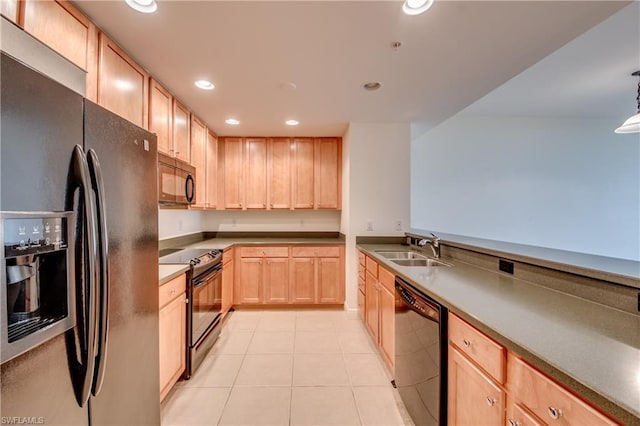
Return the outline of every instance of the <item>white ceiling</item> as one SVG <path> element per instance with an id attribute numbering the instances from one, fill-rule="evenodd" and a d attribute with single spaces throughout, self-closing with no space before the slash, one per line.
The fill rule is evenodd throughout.
<path id="1" fill-rule="evenodd" d="M 462 111 L 463 115 L 496 115 L 613 118 L 626 119 L 636 111 L 637 77 L 632 77 L 631 73 L 640 69 L 640 3 L 636 2 L 629 5 L 501 86 Z"/>
<path id="2" fill-rule="evenodd" d="M 148 15 L 137 13 L 120 1 L 85 1 L 73 2 L 219 135 L 342 135 L 349 122 L 411 122 L 414 134 L 421 133 L 454 114 L 629 3 L 612 1 L 437 1 L 426 14 L 411 17 L 402 14 L 400 1 L 256 1 L 159 1 L 158 12 Z M 207 92 L 194 88 L 193 81 L 204 78 L 216 84 L 215 90 Z M 371 80 L 382 82 L 382 88 L 375 92 L 364 92 L 360 85 Z M 240 120 L 241 126 L 231 127 L 223 122 L 230 115 Z M 301 124 L 295 128 L 284 126 L 284 119 L 298 119 Z M 298 85 L 295 91 L 281 89 L 287 81 Z M 389 45 L 397 39 L 403 46 L 395 52 Z"/>

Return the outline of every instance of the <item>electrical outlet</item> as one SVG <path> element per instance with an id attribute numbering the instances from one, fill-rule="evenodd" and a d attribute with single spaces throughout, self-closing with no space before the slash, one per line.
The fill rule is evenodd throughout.
<path id="1" fill-rule="evenodd" d="M 514 263 L 506 260 L 500 259 L 499 262 L 499 270 L 507 273 L 512 274 L 514 273 Z"/>
<path id="2" fill-rule="evenodd" d="M 373 231 L 373 221 L 369 219 L 368 221 L 367 219 L 367 226 L 366 230 L 369 231 Z"/>
<path id="3" fill-rule="evenodd" d="M 402 222 L 400 220 L 396 220 L 398 221 L 395 221 L 395 231 L 402 231 Z"/>

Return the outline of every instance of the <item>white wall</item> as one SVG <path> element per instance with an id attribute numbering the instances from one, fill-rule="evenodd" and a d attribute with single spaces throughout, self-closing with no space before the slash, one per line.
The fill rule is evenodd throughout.
<path id="1" fill-rule="evenodd" d="M 349 128 L 343 139 L 343 179 L 348 181 L 343 183 L 343 211 L 341 228 L 346 237 L 346 304 L 348 309 L 357 309 L 357 256 L 355 246 L 356 236 L 387 236 L 404 235 L 404 231 L 409 228 L 410 178 L 410 127 L 408 123 L 387 123 L 381 124 L 359 123 L 350 123 Z M 396 220 L 401 222 L 400 230 L 396 230 Z M 373 230 L 367 230 L 368 222 L 372 223 Z"/>
<path id="2" fill-rule="evenodd" d="M 165 239 L 194 233 L 203 231 L 202 216 L 202 212 L 198 211 L 165 209 L 159 209 L 158 221 L 159 233 L 159 239 Z"/>
<path id="3" fill-rule="evenodd" d="M 412 142 L 411 175 L 411 227 L 450 233 L 627 259 L 640 260 L 640 139 L 638 135 L 617 135 L 612 132 L 619 124 L 617 119 L 593 119 L 495 116 L 491 117 L 472 117 L 456 116 Z"/>
<path id="4" fill-rule="evenodd" d="M 338 211 L 306 210 L 282 211 L 226 211 L 206 211 L 202 213 L 203 229 L 207 231 L 220 232 L 288 232 L 338 232 L 340 228 L 340 219 L 341 213 Z"/>

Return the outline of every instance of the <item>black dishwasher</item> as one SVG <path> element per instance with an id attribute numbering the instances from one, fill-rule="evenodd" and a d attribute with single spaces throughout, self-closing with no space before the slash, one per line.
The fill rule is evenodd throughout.
<path id="1" fill-rule="evenodd" d="M 396 278 L 395 285 L 396 291 L 402 303 L 397 303 L 395 311 L 395 384 L 406 408 L 416 426 L 429 425 L 447 425 L 447 308 L 421 293 L 400 278 Z"/>

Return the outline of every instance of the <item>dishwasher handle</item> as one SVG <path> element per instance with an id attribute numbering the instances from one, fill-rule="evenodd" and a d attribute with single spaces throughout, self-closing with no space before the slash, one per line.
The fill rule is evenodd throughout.
<path id="1" fill-rule="evenodd" d="M 395 287 L 402 301 L 412 310 L 422 316 L 436 323 L 440 323 L 440 310 L 438 305 L 429 301 L 424 297 L 396 282 Z"/>

